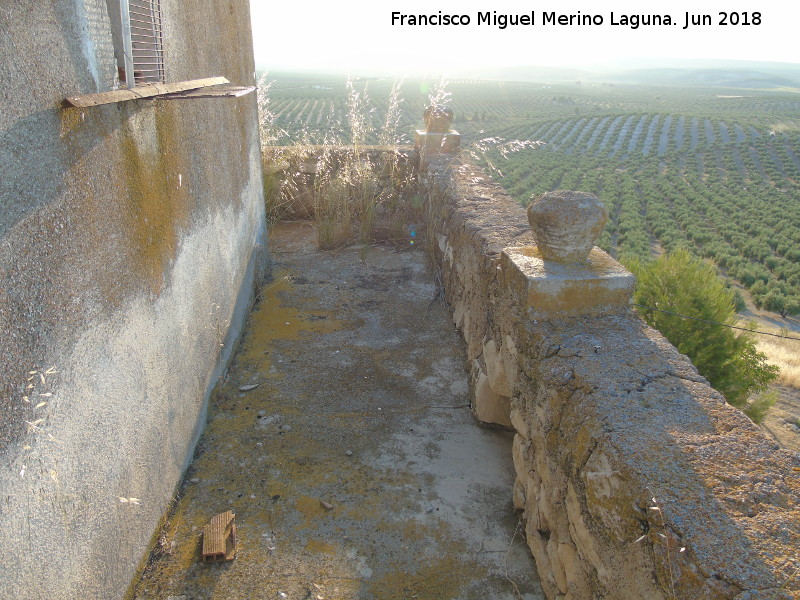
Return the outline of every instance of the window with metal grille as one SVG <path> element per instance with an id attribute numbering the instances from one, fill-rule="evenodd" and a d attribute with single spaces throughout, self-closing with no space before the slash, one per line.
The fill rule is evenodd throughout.
<path id="1" fill-rule="evenodd" d="M 165 81 L 164 71 L 160 4 L 159 0 L 119 0 L 119 9 L 122 22 L 122 37 L 124 61 L 124 77 L 127 87 L 149 83 L 161 83 Z"/>
<path id="2" fill-rule="evenodd" d="M 255 91 L 255 86 L 232 85 L 225 77 L 219 76 L 166 83 L 163 53 L 162 15 L 159 0 L 106 0 L 111 37 L 118 70 L 119 80 L 126 88 L 100 91 L 96 93 L 66 95 L 63 105 L 83 108 L 147 98 L 162 98 L 169 99 L 238 97 Z M 108 31 L 105 21 L 96 35 L 105 35 Z M 94 3 L 98 0 L 79 0 L 79 2 Z M 101 13 L 102 8 L 93 4 Z"/>

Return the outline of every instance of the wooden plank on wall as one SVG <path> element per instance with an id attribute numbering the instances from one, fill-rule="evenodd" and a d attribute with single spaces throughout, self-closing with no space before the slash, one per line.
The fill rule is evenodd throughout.
<path id="1" fill-rule="evenodd" d="M 212 87 L 199 88 L 178 93 L 166 95 L 163 99 L 180 99 L 203 98 L 234 97 L 240 97 L 255 91 L 256 86 L 238 86 L 231 84 L 224 84 Z"/>
<path id="2" fill-rule="evenodd" d="M 76 96 L 67 96 L 65 102 L 70 106 L 83 108 L 106 104 L 166 95 L 223 84 L 231 83 L 224 77 L 213 77 L 172 83 L 159 83 L 149 84 L 123 89 L 100 93 Z"/>

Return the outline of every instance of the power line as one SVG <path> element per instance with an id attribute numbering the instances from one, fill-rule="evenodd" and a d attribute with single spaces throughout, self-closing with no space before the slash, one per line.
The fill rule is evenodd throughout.
<path id="1" fill-rule="evenodd" d="M 791 340 L 800 341 L 800 338 L 787 336 L 740 327 L 704 319 L 681 314 L 640 304 L 633 303 L 634 306 L 667 314 L 710 324 L 718 325 L 732 329 L 740 330 L 762 335 L 766 335 Z"/>

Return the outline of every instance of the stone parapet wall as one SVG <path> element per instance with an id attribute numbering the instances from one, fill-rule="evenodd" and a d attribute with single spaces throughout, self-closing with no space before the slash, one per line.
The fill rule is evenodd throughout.
<path id="1" fill-rule="evenodd" d="M 800 456 L 781 449 L 743 414 L 729 405 L 660 334 L 643 323 L 619 296 L 598 294 L 579 285 L 566 295 L 572 309 L 560 314 L 520 282 L 518 258 L 534 245 L 524 211 L 480 170 L 444 157 L 430 160 L 422 176 L 429 202 L 429 236 L 447 299 L 465 339 L 473 385 L 473 410 L 481 421 L 511 426 L 517 431 L 512 449 L 517 476 L 513 492 L 514 505 L 522 512 L 526 535 L 547 596 L 552 599 L 779 599 L 800 598 L 800 555 Z M 617 264 L 602 252 L 597 260 Z"/>

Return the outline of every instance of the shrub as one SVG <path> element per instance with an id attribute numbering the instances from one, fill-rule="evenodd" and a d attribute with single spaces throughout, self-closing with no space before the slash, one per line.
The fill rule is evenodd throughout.
<path id="1" fill-rule="evenodd" d="M 746 310 L 746 302 L 741 292 L 737 289 L 733 289 L 734 299 L 734 308 L 736 313 Z"/>
<path id="2" fill-rule="evenodd" d="M 746 332 L 736 335 L 732 329 L 718 324 L 733 325 L 735 312 L 734 294 L 717 275 L 713 267 L 692 257 L 688 251 L 681 249 L 650 262 L 633 259 L 626 266 L 636 275 L 638 282 L 634 297 L 635 303 L 704 320 L 699 321 L 645 309 L 641 311 L 645 320 L 659 331 L 682 353 L 689 357 L 702 375 L 708 379 L 712 386 L 722 393 L 730 404 L 743 409 L 751 393 L 764 391 L 767 385 L 777 377 L 778 367 L 766 363 L 766 356 L 756 350 L 753 333 Z"/>
<path id="3" fill-rule="evenodd" d="M 752 421 L 758 424 L 761 424 L 768 411 L 778 400 L 778 394 L 774 391 L 770 391 L 759 395 L 748 402 L 743 410 Z"/>

